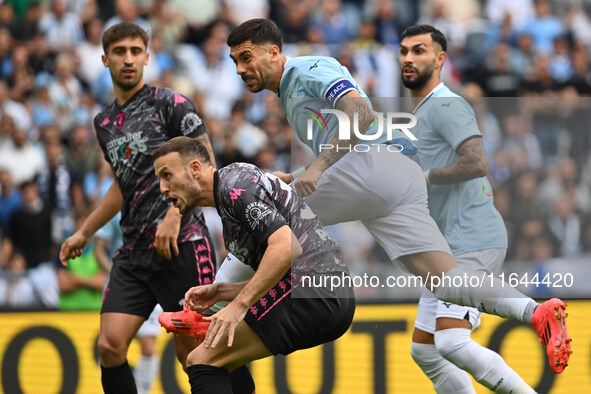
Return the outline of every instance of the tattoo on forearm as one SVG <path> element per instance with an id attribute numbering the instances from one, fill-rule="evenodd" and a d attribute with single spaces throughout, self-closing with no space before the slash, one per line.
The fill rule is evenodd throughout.
<path id="1" fill-rule="evenodd" d="M 431 170 L 430 175 L 430 182 L 434 184 L 449 184 L 462 182 L 485 175 L 488 171 L 488 160 L 485 153 L 481 138 L 472 138 L 462 144 L 458 149 L 459 156 L 454 162 L 447 166 Z"/>
<path id="2" fill-rule="evenodd" d="M 339 135 L 336 131 L 331 141 L 332 149 L 327 149 L 322 151 L 318 158 L 330 166 L 335 163 L 348 152 L 352 150 L 352 148 L 359 140 L 353 131 L 354 123 L 354 114 L 357 114 L 358 120 L 358 128 L 359 132 L 364 133 L 367 131 L 375 119 L 374 113 L 366 102 L 364 98 L 343 98 L 337 102 L 336 109 L 346 113 L 351 121 L 351 125 L 350 140 L 340 140 Z"/>

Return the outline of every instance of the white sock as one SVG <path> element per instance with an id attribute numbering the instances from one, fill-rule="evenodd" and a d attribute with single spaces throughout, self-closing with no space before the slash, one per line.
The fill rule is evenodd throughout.
<path id="1" fill-rule="evenodd" d="M 138 394 L 148 394 L 151 386 L 154 380 L 158 373 L 159 365 L 159 357 L 155 355 L 153 356 L 141 356 L 138 365 L 135 367 L 133 372 L 138 392 Z"/>
<path id="2" fill-rule="evenodd" d="M 506 318 L 515 318 L 527 324 L 531 324 L 531 315 L 526 313 L 536 302 L 508 284 L 495 277 L 475 275 L 480 281 L 477 286 L 475 281 L 470 280 L 471 274 L 466 273 L 458 267 L 457 267 L 445 273 L 445 278 L 438 287 L 434 291 L 435 296 L 440 300 L 466 306 L 476 307 L 482 312 L 496 315 Z"/>
<path id="3" fill-rule="evenodd" d="M 412 342 L 411 347 L 411 355 L 415 362 L 423 371 L 428 378 L 433 382 L 433 386 L 436 392 L 440 394 L 457 394 L 474 394 L 476 393 L 469 377 L 466 373 L 441 356 L 433 344 L 425 344 Z"/>
<path id="4" fill-rule="evenodd" d="M 500 355 L 493 351 L 478 344 L 470 338 L 471 330 L 463 328 L 455 328 L 438 331 L 434 334 L 437 351 L 445 358 L 460 368 L 470 373 L 476 381 L 493 391 L 501 393 L 518 393 L 514 388 L 521 387 L 520 393 L 535 393 L 535 391 L 529 387 L 517 373 L 508 366 Z"/>
<path id="5" fill-rule="evenodd" d="M 229 253 L 221 265 L 215 276 L 214 283 L 235 283 L 247 281 L 254 275 L 254 270 L 249 265 L 245 264 L 235 256 Z M 229 303 L 225 301 L 220 301 L 207 310 L 215 314 Z"/>

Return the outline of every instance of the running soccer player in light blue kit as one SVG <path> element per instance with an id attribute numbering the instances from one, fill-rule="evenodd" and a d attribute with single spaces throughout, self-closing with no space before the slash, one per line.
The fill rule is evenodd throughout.
<path id="1" fill-rule="evenodd" d="M 488 163 L 473 110 L 468 103 L 441 82 L 439 69 L 431 68 L 438 56 L 445 57 L 446 39 L 440 31 L 429 25 L 414 25 L 403 31 L 400 47 L 400 60 L 403 84 L 410 89 L 418 125 L 412 129 L 417 138 L 418 154 L 413 157 L 423 169 L 428 186 L 429 210 L 446 239 L 459 266 L 468 271 L 479 274 L 495 274 L 500 271 L 506 253 L 507 235 L 503 220 L 493 204 L 492 188 L 487 179 Z M 465 371 L 469 372 L 479 383 L 496 392 L 519 394 L 535 392 L 520 376 L 507 365 L 500 355 L 489 349 L 481 346 L 470 338 L 471 332 L 479 325 L 481 314 L 476 308 L 461 306 L 437 300 L 429 290 L 425 289 L 419 303 L 410 355 L 432 381 L 437 393 L 475 393 L 472 383 Z"/>
<path id="2" fill-rule="evenodd" d="M 555 298 L 540 305 L 513 288 L 506 286 L 497 278 L 492 278 L 480 287 L 470 285 L 469 281 L 461 280 L 468 275 L 455 263 L 448 245 L 429 212 L 427 204 L 427 188 L 422 171 L 418 164 L 400 152 L 413 153 L 412 134 L 393 131 L 389 139 L 379 135 L 375 122 L 379 122 L 366 97 L 348 71 L 331 57 L 300 57 L 288 59 L 281 52 L 282 42 L 281 33 L 273 22 L 263 19 L 253 19 L 245 22 L 232 31 L 227 40 L 237 71 L 251 92 L 255 93 L 267 89 L 278 94 L 289 123 L 296 131 L 301 140 L 316 152 L 317 157 L 306 169 L 292 174 L 274 173 L 287 183 L 293 182 L 299 195 L 306 197 L 306 201 L 324 225 L 356 220 L 360 220 L 384 249 L 391 260 L 400 262 L 409 270 L 420 277 L 438 299 L 451 303 L 476 307 L 482 311 L 532 324 L 543 337 L 548 338 L 547 352 L 552 368 L 558 373 L 562 372 L 568 359 L 570 348 L 564 317 L 565 304 Z M 309 138 L 308 122 L 311 112 L 326 126 Z M 217 273 L 231 280 L 231 265 L 226 261 Z M 349 131 L 342 126 L 346 121 L 336 121 L 335 117 L 349 118 Z M 382 144 L 355 149 L 357 143 L 371 145 L 377 142 Z M 441 280 L 439 285 L 433 281 L 435 277 Z M 558 312 L 563 320 L 555 319 Z"/>

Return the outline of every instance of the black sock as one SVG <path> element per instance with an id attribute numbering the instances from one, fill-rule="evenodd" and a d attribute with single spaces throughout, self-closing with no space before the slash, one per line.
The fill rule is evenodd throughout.
<path id="1" fill-rule="evenodd" d="M 255 384 L 248 368 L 245 364 L 244 366 L 238 368 L 231 372 L 229 376 L 231 385 L 232 386 L 233 394 L 251 394 L 255 393 Z"/>
<path id="2" fill-rule="evenodd" d="M 232 387 L 230 383 L 229 374 L 225 369 L 202 364 L 198 364 L 187 367 L 187 373 L 189 377 L 189 382 L 191 386 L 191 394 L 233 394 Z"/>
<path id="3" fill-rule="evenodd" d="M 102 370 L 101 378 L 103 389 L 105 394 L 129 394 L 138 393 L 132 371 L 127 361 L 126 360 L 123 364 L 115 367 L 105 367 L 101 366 L 101 372 Z"/>

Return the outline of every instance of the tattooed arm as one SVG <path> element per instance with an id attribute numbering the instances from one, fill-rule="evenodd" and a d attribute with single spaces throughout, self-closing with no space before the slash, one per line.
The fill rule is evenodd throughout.
<path id="1" fill-rule="evenodd" d="M 297 180 L 294 185 L 297 191 L 300 196 L 307 196 L 313 193 L 317 187 L 317 183 L 323 172 L 335 163 L 351 150 L 358 141 L 353 131 L 353 124 L 354 114 L 358 113 L 358 120 L 359 130 L 365 132 L 368 130 L 375 118 L 375 115 L 366 101 L 357 91 L 353 90 L 343 96 L 337 103 L 336 109 L 346 113 L 351 121 L 350 140 L 339 140 L 339 133 L 336 131 L 330 143 L 332 149 L 324 149 Z"/>
<path id="2" fill-rule="evenodd" d="M 486 176 L 489 168 L 489 162 L 485 152 L 481 136 L 474 136 L 465 141 L 458 147 L 456 151 L 459 156 L 454 162 L 447 166 L 430 170 L 428 176 L 429 183 L 434 184 L 449 184 L 462 182 L 479 177 Z"/>

